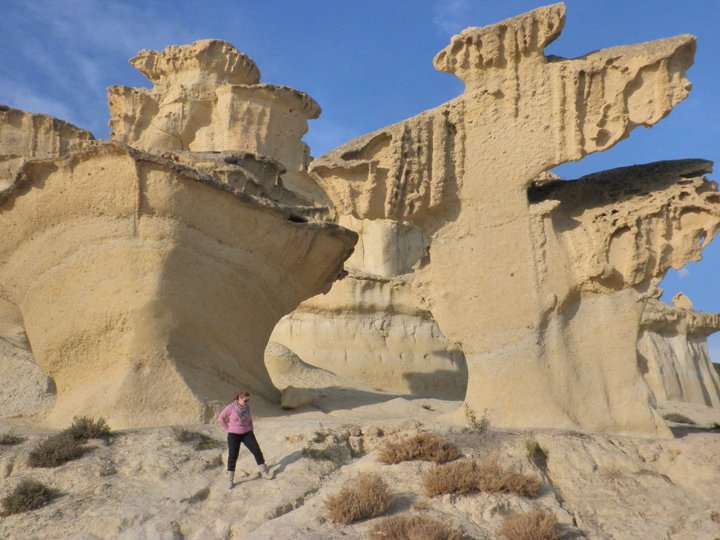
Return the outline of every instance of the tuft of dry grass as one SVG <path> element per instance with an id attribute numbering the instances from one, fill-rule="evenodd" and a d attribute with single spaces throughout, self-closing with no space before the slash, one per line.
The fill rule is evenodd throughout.
<path id="1" fill-rule="evenodd" d="M 561 537 L 556 516 L 551 512 L 540 510 L 510 516 L 504 519 L 499 532 L 500 536 L 510 540 L 557 540 Z"/>
<path id="2" fill-rule="evenodd" d="M 381 515 L 390 505 L 393 499 L 384 480 L 377 473 L 360 473 L 357 477 L 345 483 L 339 493 L 330 496 L 324 503 L 330 520 L 336 523 L 349 524 L 355 521 Z"/>
<path id="3" fill-rule="evenodd" d="M 32 467 L 56 467 L 82 456 L 84 452 L 82 443 L 74 438 L 68 433 L 64 431 L 45 439 L 30 452 L 28 458 L 28 464 Z"/>
<path id="4" fill-rule="evenodd" d="M 442 465 L 437 465 L 426 472 L 423 478 L 423 487 L 426 494 L 432 496 L 449 493 L 458 494 L 466 494 L 474 491 L 514 493 L 526 497 L 534 497 L 539 494 L 541 487 L 540 480 L 534 475 L 519 473 L 504 467 L 495 459 L 487 459 L 481 462 L 477 462 L 473 460 L 464 460 Z"/>
<path id="5" fill-rule="evenodd" d="M 425 432 L 394 442 L 388 440 L 378 453 L 378 461 L 387 464 L 396 464 L 405 461 L 418 460 L 445 463 L 456 459 L 462 455 L 457 447 L 445 439 L 433 433 Z"/>
<path id="6" fill-rule="evenodd" d="M 440 521 L 426 516 L 414 514 L 416 515 L 402 515 L 390 517 L 381 521 L 374 526 L 370 534 L 371 540 L 462 540 L 462 533 Z"/>
<path id="7" fill-rule="evenodd" d="M 110 437 L 111 429 L 107 423 L 106 419 L 102 417 L 96 420 L 89 416 L 74 416 L 71 426 L 64 431 L 77 441 L 84 442 L 93 439 L 101 439 L 106 440 Z"/>
<path id="8" fill-rule="evenodd" d="M 183 428 L 173 427 L 173 434 L 176 440 L 177 441 L 183 443 L 192 443 L 195 450 L 199 451 L 223 447 L 225 443 L 199 432 L 188 430 Z"/>
<path id="9" fill-rule="evenodd" d="M 26 438 L 21 436 L 16 435 L 9 433 L 5 434 L 0 434 L 0 446 L 9 446 L 16 445 L 20 444 L 26 440 Z"/>
<path id="10" fill-rule="evenodd" d="M 49 488 L 40 482 L 32 479 L 25 479 L 15 489 L 2 499 L 3 510 L 2 515 L 6 516 L 36 509 L 46 505 L 56 495 L 55 491 Z"/>

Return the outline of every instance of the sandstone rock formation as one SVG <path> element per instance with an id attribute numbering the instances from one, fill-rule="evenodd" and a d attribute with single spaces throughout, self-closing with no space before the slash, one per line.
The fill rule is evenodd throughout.
<path id="1" fill-rule="evenodd" d="M 675 303 L 674 307 L 649 298 L 645 303 L 641 321 L 641 331 L 638 343 L 638 357 L 641 372 L 658 400 L 667 401 L 679 401 L 715 407 L 720 407 L 720 377 L 713 366 L 708 353 L 707 336 L 720 330 L 720 313 L 699 313 Z M 682 304 L 687 305 L 689 299 L 683 295 Z"/>
<path id="2" fill-rule="evenodd" d="M 80 147 L 84 141 L 95 140 L 92 134 L 73 125 L 44 114 L 34 114 L 0 105 L 0 190 L 6 190 L 13 182 L 16 174 L 26 160 L 56 157 L 66 154 L 70 149 Z"/>
<path id="3" fill-rule="evenodd" d="M 545 56 L 542 49 L 559 35 L 565 20 L 564 4 L 554 4 L 488 27 L 466 29 L 435 57 L 435 67 L 460 77 L 467 87 L 461 96 L 437 108 L 352 141 L 313 161 L 310 168 L 340 213 L 357 219 L 394 220 L 420 231 L 428 252 L 417 264 L 412 289 L 422 308 L 430 311 L 445 335 L 461 346 L 467 360 L 469 378 L 466 403 L 477 411 L 487 410 L 492 422 L 505 426 L 562 426 L 621 432 L 668 434 L 665 424 L 652 409 L 653 397 L 638 368 L 637 349 L 643 298 L 652 279 L 699 258 L 701 250 L 718 231 L 720 202 L 715 185 L 702 179 L 709 166 L 700 162 L 669 163 L 592 175 L 579 181 L 534 188 L 533 180 L 552 167 L 611 147 L 640 125 L 652 126 L 687 96 L 690 86 L 684 74 L 694 58 L 695 38 L 685 35 L 639 45 L 610 48 L 571 60 Z"/>
<path id="4" fill-rule="evenodd" d="M 184 100 L 201 108 L 198 100 L 214 88 L 224 93 L 232 107 L 218 116 L 203 117 L 202 126 L 181 123 L 183 144 L 173 146 L 167 125 L 156 119 L 146 123 L 143 92 L 125 91 L 139 101 L 111 99 L 116 136 L 139 149 L 120 142 L 98 142 L 56 159 L 34 160 L 31 152 L 10 185 L 0 192 L 0 298 L 19 308 L 36 361 L 57 387 L 57 401 L 48 421 L 65 424 L 75 413 L 108 417 L 113 426 L 157 425 L 210 420 L 218 407 L 241 386 L 275 401 L 279 397 L 263 363 L 263 351 L 275 323 L 304 299 L 327 290 L 342 273 L 342 264 L 352 251 L 357 235 L 334 224 L 308 221 L 315 211 L 308 201 L 284 188 L 280 177 L 283 167 L 293 167 L 301 177 L 305 147 L 300 140 L 306 119 L 319 111 L 310 98 L 292 90 L 265 86 L 226 86 L 225 82 L 251 83 L 258 78 L 254 64 L 227 44 L 213 41 L 169 49 L 164 55 L 144 51 L 135 61 L 158 82 L 152 96 L 160 102 L 161 117 L 169 122 L 182 119 Z M 247 125 L 263 144 L 250 149 L 224 140 L 244 120 L 243 111 L 260 116 L 259 124 Z M 298 107 L 296 120 L 277 123 L 288 107 Z M 188 135 L 192 129 L 201 127 L 204 135 Z"/>
<path id="5" fill-rule="evenodd" d="M 271 341 L 284 344 L 306 362 L 334 373 L 352 383 L 392 392 L 449 399 L 462 399 L 466 391 L 467 372 L 462 351 L 446 339 L 429 313 L 419 308 L 411 293 L 409 280 L 401 276 L 393 278 L 363 273 L 353 268 L 353 257 L 345 264 L 351 268 L 349 276 L 335 284 L 328 294 L 309 299 L 280 321 L 273 331 Z"/>
<path id="6" fill-rule="evenodd" d="M 163 52 L 143 50 L 129 61 L 153 83 L 152 90 L 115 86 L 110 88 L 108 94 L 111 117 L 112 138 L 148 152 L 157 153 L 167 150 L 202 152 L 243 152 L 271 158 L 281 163 L 286 170 L 283 179 L 293 190 L 310 199 L 325 199 L 324 195 L 306 173 L 310 150 L 301 139 L 307 130 L 307 120 L 317 118 L 322 110 L 309 95 L 288 87 L 260 83 L 260 73 L 255 63 L 228 43 L 218 40 L 200 40 L 189 46 L 169 46 Z"/>

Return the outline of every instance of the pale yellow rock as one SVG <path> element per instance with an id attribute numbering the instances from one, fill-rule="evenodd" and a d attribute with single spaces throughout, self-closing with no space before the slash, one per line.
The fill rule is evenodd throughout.
<path id="1" fill-rule="evenodd" d="M 33 158 L 40 159 L 60 156 L 66 153 L 71 149 L 94 139 L 92 134 L 59 119 L 43 114 L 34 114 L 0 105 L 0 191 L 5 189 L 13 183 L 17 172 L 25 161 Z"/>
<path id="2" fill-rule="evenodd" d="M 175 162 L 145 154 L 118 143 L 105 142 L 60 159 L 25 163 L 16 185 L 0 195 L 0 296 L 19 307 L 36 361 L 57 386 L 57 402 L 48 421 L 62 425 L 77 413 L 108 417 L 115 426 L 157 425 L 209 420 L 240 386 L 274 401 L 278 396 L 263 364 L 263 350 L 276 321 L 307 297 L 326 291 L 342 271 L 342 263 L 351 253 L 355 235 L 332 224 L 297 223 L 272 201 L 253 198 Z"/>
<path id="3" fill-rule="evenodd" d="M 152 153 L 160 153 L 166 150 L 202 152 L 208 151 L 245 152 L 271 158 L 281 163 L 286 171 L 282 179 L 308 199 L 324 199 L 324 195 L 306 173 L 309 151 L 302 139 L 307 130 L 307 121 L 318 117 L 321 111 L 319 106 L 309 95 L 288 87 L 260 83 L 260 75 L 255 63 L 228 43 L 220 40 L 202 40 L 186 46 L 169 46 L 163 52 L 145 50 L 129 61 L 154 83 L 151 89 L 114 86 L 109 88 L 108 95 L 111 118 L 111 138 Z"/>
<path id="4" fill-rule="evenodd" d="M 650 298 L 645 305 L 641 322 L 641 331 L 638 342 L 638 360 L 641 372 L 658 400 L 663 401 L 684 402 L 720 408 L 720 378 L 714 368 L 708 352 L 707 336 L 720 330 L 720 313 L 698 313 L 687 307 L 671 306 Z M 685 295 L 681 296 L 687 299 L 686 306 L 690 302 Z"/>
<path id="5" fill-rule="evenodd" d="M 688 296 L 681 292 L 678 292 L 672 299 L 672 304 L 677 307 L 683 309 L 689 310 L 693 310 L 694 307 L 692 302 Z"/>
<path id="6" fill-rule="evenodd" d="M 363 275 L 352 269 L 350 275 L 334 285 L 329 293 L 309 299 L 280 321 L 273 331 L 271 341 L 281 343 L 292 349 L 304 362 L 331 372 L 348 381 L 385 391 L 458 400 L 466 393 L 467 369 L 462 351 L 444 336 L 428 312 L 418 308 L 407 279 Z"/>
<path id="7" fill-rule="evenodd" d="M 25 332 L 21 314 L 17 307 L 7 301 L 0 299 L 0 374 L 2 374 L 2 384 L 0 384 L 0 417 L 13 416 L 28 416 L 45 411 L 53 405 L 55 395 L 53 382 L 42 371 L 37 364 L 31 350 Z"/>
<path id="8" fill-rule="evenodd" d="M 534 202 L 528 188 L 544 170 L 611 147 L 640 125 L 652 126 L 688 95 L 690 85 L 683 75 L 694 59 L 695 39 L 686 35 L 643 44 L 602 50 L 571 60 L 544 56 L 543 48 L 560 34 L 565 18 L 564 4 L 553 4 L 488 27 L 466 29 L 435 57 L 436 68 L 456 74 L 467 84 L 463 95 L 430 111 L 352 141 L 315 160 L 310 168 L 341 214 L 361 219 L 387 219 L 408 222 L 420 229 L 430 248 L 417 266 L 413 286 L 419 305 L 430 311 L 445 335 L 461 346 L 467 360 L 469 377 L 466 403 L 477 411 L 487 410 L 492 423 L 504 426 L 580 427 L 605 431 L 668 435 L 668 429 L 652 408 L 653 396 L 637 367 L 637 339 L 642 310 L 637 291 L 653 278 L 695 259 L 717 232 L 720 195 L 701 176 L 708 168 L 704 162 L 650 166 L 646 169 L 594 175 L 565 190 L 568 202 L 546 197 Z M 646 204 L 629 191 L 618 221 L 611 213 L 621 191 L 605 193 L 600 186 L 628 183 L 635 174 L 641 183 L 658 176 L 649 191 L 661 191 Z M 673 219 L 670 235 L 652 219 L 652 208 Z M 704 206 L 695 212 L 693 202 L 671 199 L 684 193 Z M 555 189 L 544 179 L 540 191 Z M 684 185 L 683 172 L 695 177 Z"/>

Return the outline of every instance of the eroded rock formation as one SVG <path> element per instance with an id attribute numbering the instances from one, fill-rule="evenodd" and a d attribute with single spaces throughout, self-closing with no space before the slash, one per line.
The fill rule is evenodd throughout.
<path id="1" fill-rule="evenodd" d="M 315 160 L 309 167 L 341 213 L 360 219 L 386 219 L 408 222 L 421 231 L 429 252 L 417 265 L 412 289 L 421 306 L 430 311 L 448 338 L 460 344 L 467 360 L 469 377 L 466 401 L 474 410 L 487 411 L 492 423 L 504 426 L 578 427 L 619 432 L 667 434 L 667 428 L 652 407 L 653 397 L 638 368 L 637 347 L 644 295 L 652 279 L 700 257 L 700 251 L 718 231 L 720 201 L 714 184 L 701 178 L 709 165 L 696 162 L 652 165 L 640 169 L 611 171 L 553 188 L 532 188 L 534 179 L 552 167 L 610 147 L 639 125 L 652 126 L 687 96 L 690 86 L 684 74 L 694 58 L 695 38 L 686 35 L 638 45 L 601 50 L 576 59 L 546 57 L 542 49 L 559 35 L 565 20 L 564 4 L 554 4 L 485 28 L 469 28 L 458 35 L 434 58 L 437 69 L 458 75 L 467 85 L 461 96 L 437 108 L 352 141 Z M 554 197 L 535 197 L 544 190 L 558 189 Z"/>
<path id="2" fill-rule="evenodd" d="M 236 88 L 225 82 L 256 83 L 258 75 L 253 63 L 226 43 L 214 41 L 167 49 L 164 54 L 144 51 L 134 61 L 157 82 L 152 94 L 167 125 L 152 116 L 148 122 L 144 108 L 150 101 L 143 91 L 124 90 L 139 101 L 117 99 L 118 88 L 110 91 L 116 142 L 95 142 L 57 159 L 32 160 L 32 153 L 0 196 L 0 298 L 19 308 L 35 359 L 57 387 L 57 399 L 49 421 L 64 424 L 75 414 L 106 416 L 114 426 L 158 425 L 209 420 L 218 404 L 243 386 L 272 400 L 279 397 L 263 363 L 263 351 L 275 323 L 306 298 L 329 290 L 356 242 L 356 235 L 332 223 L 308 222 L 316 210 L 307 200 L 283 187 L 281 176 L 288 165 L 303 174 L 305 147 L 300 141 L 306 117 L 318 113 L 309 97 L 288 89 L 279 90 L 261 85 Z M 312 111 L 298 110 L 303 121 L 245 125 L 264 137 L 264 146 L 249 148 L 223 139 L 235 130 L 226 124 L 244 120 L 240 111 L 261 107 L 266 117 L 285 116 L 286 99 L 295 99 Z M 215 88 L 229 93 L 233 108 L 195 123 L 195 115 L 184 125 L 184 112 L 204 108 L 201 98 Z M 166 132 L 175 121 L 179 126 L 181 145 Z M 187 134 L 201 127 L 205 136 Z"/>

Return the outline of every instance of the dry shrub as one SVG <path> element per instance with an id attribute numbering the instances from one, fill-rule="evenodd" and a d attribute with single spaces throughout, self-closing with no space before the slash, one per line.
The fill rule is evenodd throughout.
<path id="1" fill-rule="evenodd" d="M 0 446 L 9 446 L 16 445 L 20 444 L 27 439 L 24 437 L 7 433 L 9 434 L 0 434 Z"/>
<path id="2" fill-rule="evenodd" d="M 507 517 L 503 522 L 499 532 L 500 536 L 510 540 L 557 540 L 561 537 L 556 516 L 551 512 L 540 510 L 530 512 Z"/>
<path id="3" fill-rule="evenodd" d="M 442 465 L 436 465 L 426 472 L 423 478 L 423 486 L 425 493 L 429 496 L 433 496 L 447 493 L 464 494 L 477 490 L 476 476 L 477 474 L 477 465 L 475 461 L 471 460 L 464 460 Z"/>
<path id="4" fill-rule="evenodd" d="M 380 515 L 392 504 L 392 496 L 388 490 L 388 486 L 378 474 L 372 473 L 361 473 L 354 479 L 346 482 L 340 492 L 329 497 L 325 503 L 326 508 L 330 520 L 337 523 L 349 524 L 355 521 Z"/>
<path id="5" fill-rule="evenodd" d="M 38 481 L 31 479 L 25 479 L 14 490 L 2 499 L 3 510 L 2 515 L 6 516 L 36 509 L 46 505 L 55 495 L 54 491 Z"/>
<path id="6" fill-rule="evenodd" d="M 421 515 L 401 515 L 387 518 L 378 523 L 371 531 L 370 540 L 462 540 L 462 533 L 435 519 Z"/>
<path id="7" fill-rule="evenodd" d="M 464 494 L 474 491 L 514 493 L 526 497 L 535 497 L 540 493 L 541 483 L 536 476 L 519 473 L 506 468 L 499 464 L 496 459 L 488 459 L 479 463 L 472 460 L 467 460 L 436 466 L 426 472 L 423 479 L 424 492 L 429 496 L 434 496 L 447 493 Z"/>
<path id="8" fill-rule="evenodd" d="M 109 438 L 111 430 L 105 418 L 100 418 L 96 420 L 89 416 L 73 417 L 72 425 L 64 431 L 76 440 L 83 442 L 93 439 L 101 439 L 106 440 Z"/>
<path id="9" fill-rule="evenodd" d="M 541 484 L 537 476 L 515 472 L 504 467 L 495 459 L 488 459 L 478 464 L 477 481 L 479 490 L 487 492 L 505 492 L 514 493 L 526 497 L 534 497 L 538 495 L 541 488 Z"/>
<path id="10" fill-rule="evenodd" d="M 192 443 L 195 450 L 199 451 L 223 447 L 225 443 L 199 432 L 187 430 L 188 429 L 173 427 L 173 435 L 178 442 L 185 443 Z"/>
<path id="11" fill-rule="evenodd" d="M 394 442 L 389 441 L 379 450 L 378 461 L 387 464 L 394 464 L 406 461 L 416 460 L 429 461 L 437 463 L 445 463 L 456 459 L 462 455 L 457 447 L 445 439 L 433 433 L 422 433 Z"/>
<path id="12" fill-rule="evenodd" d="M 78 458 L 83 455 L 84 451 L 82 443 L 65 431 L 49 437 L 43 441 L 29 453 L 28 464 L 32 467 L 56 467 L 70 461 Z"/>

